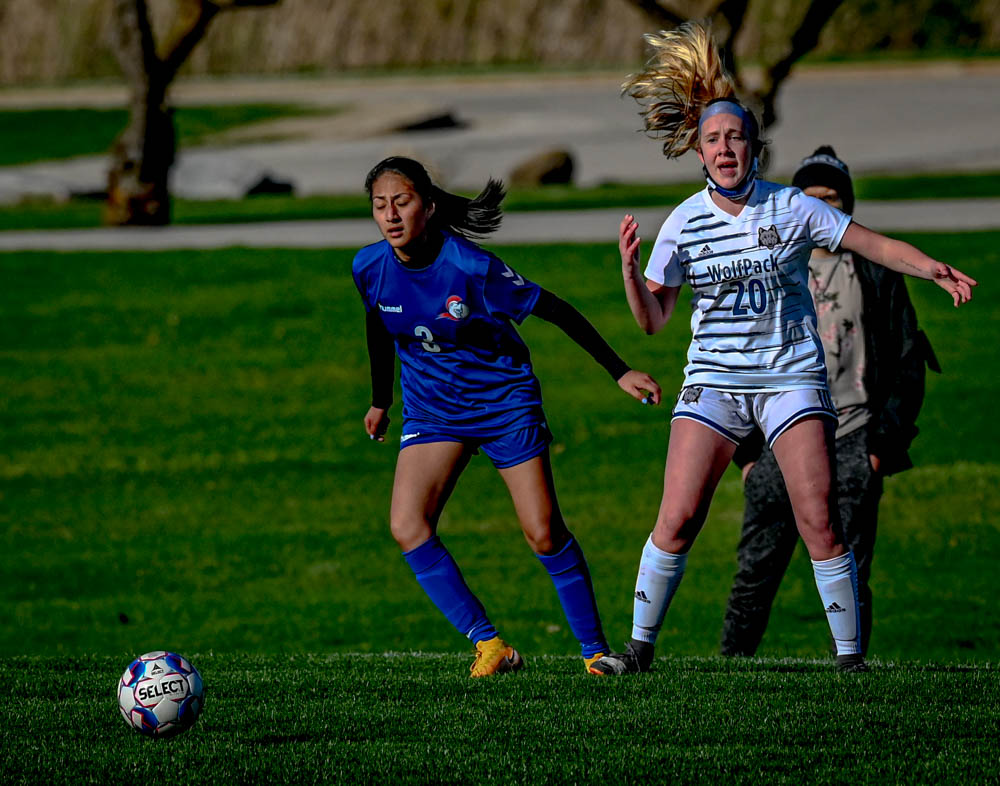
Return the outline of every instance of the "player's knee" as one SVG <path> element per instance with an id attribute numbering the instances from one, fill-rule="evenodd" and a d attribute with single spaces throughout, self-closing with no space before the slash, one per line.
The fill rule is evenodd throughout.
<path id="1" fill-rule="evenodd" d="M 537 522 L 533 525 L 527 524 L 522 524 L 522 530 L 525 538 L 533 552 L 538 555 L 551 555 L 561 550 L 566 544 L 570 536 L 564 524 L 560 521 L 545 520 Z"/>
<path id="2" fill-rule="evenodd" d="M 427 540 L 433 533 L 432 528 L 426 518 L 417 516 L 393 515 L 390 519 L 390 530 L 393 537 L 403 552 L 412 550 Z"/>
<path id="3" fill-rule="evenodd" d="M 698 533 L 703 522 L 692 513 L 686 513 L 671 511 L 661 515 L 657 521 L 652 534 L 652 539 L 655 546 L 670 553 L 678 554 L 687 552 Z"/>
<path id="4" fill-rule="evenodd" d="M 547 524 L 543 525 L 527 526 L 522 526 L 522 530 L 527 543 L 535 554 L 544 555 L 552 554 L 556 549 L 556 542 L 551 529 Z"/>
<path id="5" fill-rule="evenodd" d="M 536 515 L 526 518 L 522 516 L 520 522 L 525 539 L 535 554 L 542 555 L 550 555 L 561 549 L 567 542 L 569 533 L 558 511 L 539 511 Z"/>
<path id="6" fill-rule="evenodd" d="M 837 550 L 840 540 L 832 527 L 828 517 L 824 516 L 817 516 L 813 517 L 803 516 L 798 521 L 799 530 L 808 551 L 815 558 L 820 558 Z"/>

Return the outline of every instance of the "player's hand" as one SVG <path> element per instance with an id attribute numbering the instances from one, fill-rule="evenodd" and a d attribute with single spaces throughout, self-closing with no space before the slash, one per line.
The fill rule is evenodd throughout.
<path id="1" fill-rule="evenodd" d="M 617 382 L 620 388 L 634 398 L 645 404 L 656 405 L 660 403 L 661 397 L 661 389 L 657 381 L 643 371 L 629 370 Z"/>
<path id="2" fill-rule="evenodd" d="M 364 419 L 365 430 L 372 440 L 383 442 L 385 441 L 384 436 L 389 426 L 390 420 L 387 414 L 387 410 L 373 406 L 367 412 Z"/>
<path id="3" fill-rule="evenodd" d="M 972 287 L 979 285 L 976 280 L 956 269 L 944 263 L 936 262 L 931 270 L 932 280 L 952 296 L 955 307 L 972 300 Z"/>
<path id="4" fill-rule="evenodd" d="M 626 214 L 622 219 L 619 229 L 619 248 L 621 256 L 623 275 L 627 278 L 633 277 L 638 267 L 640 257 L 639 250 L 641 239 L 635 235 L 639 226 L 631 214 Z"/>

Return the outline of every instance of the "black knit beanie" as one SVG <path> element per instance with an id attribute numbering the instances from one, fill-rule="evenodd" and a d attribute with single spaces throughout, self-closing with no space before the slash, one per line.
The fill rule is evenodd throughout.
<path id="1" fill-rule="evenodd" d="M 837 191 L 843 203 L 843 211 L 849 215 L 853 213 L 855 199 L 852 181 L 847 165 L 839 159 L 831 146 L 825 145 L 816 149 L 813 154 L 802 161 L 792 180 L 792 185 L 803 190 L 808 187 L 817 185 L 831 188 Z"/>

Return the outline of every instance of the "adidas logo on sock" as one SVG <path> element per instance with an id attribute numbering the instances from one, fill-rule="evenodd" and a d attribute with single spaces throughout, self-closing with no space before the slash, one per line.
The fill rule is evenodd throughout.
<path id="1" fill-rule="evenodd" d="M 699 257 L 704 256 L 711 253 L 713 251 L 712 250 L 709 245 L 705 245 L 700 251 L 699 253 Z"/>
<path id="2" fill-rule="evenodd" d="M 646 595 L 644 591 L 639 590 L 635 592 L 634 598 L 642 602 L 649 603 L 651 602 Z"/>
<path id="3" fill-rule="evenodd" d="M 826 609 L 827 614 L 832 613 L 846 612 L 846 609 L 842 607 L 837 603 L 833 601 Z"/>

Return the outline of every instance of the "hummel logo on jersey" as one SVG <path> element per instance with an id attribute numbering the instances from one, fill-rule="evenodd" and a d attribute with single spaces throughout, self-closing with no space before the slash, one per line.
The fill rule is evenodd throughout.
<path id="1" fill-rule="evenodd" d="M 634 595 L 636 599 L 647 604 L 651 602 L 646 595 L 644 591 L 640 590 L 637 590 Z"/>
<path id="2" fill-rule="evenodd" d="M 404 311 L 402 305 L 392 306 L 387 306 L 379 303 L 379 308 L 382 312 L 401 313 Z"/>
<path id="3" fill-rule="evenodd" d="M 712 250 L 709 245 L 705 245 L 700 251 L 698 255 L 700 257 L 710 254 Z"/>
<path id="4" fill-rule="evenodd" d="M 522 286 L 525 280 L 505 263 L 503 263 L 505 270 L 502 274 L 505 278 L 511 279 L 516 286 Z"/>
<path id="5" fill-rule="evenodd" d="M 414 433 L 408 434 L 400 436 L 400 443 L 405 442 L 411 439 L 421 436 L 421 432 Z"/>
<path id="6" fill-rule="evenodd" d="M 833 601 L 826 609 L 826 613 L 835 613 L 846 612 L 846 609 L 842 607 L 837 603 Z"/>

